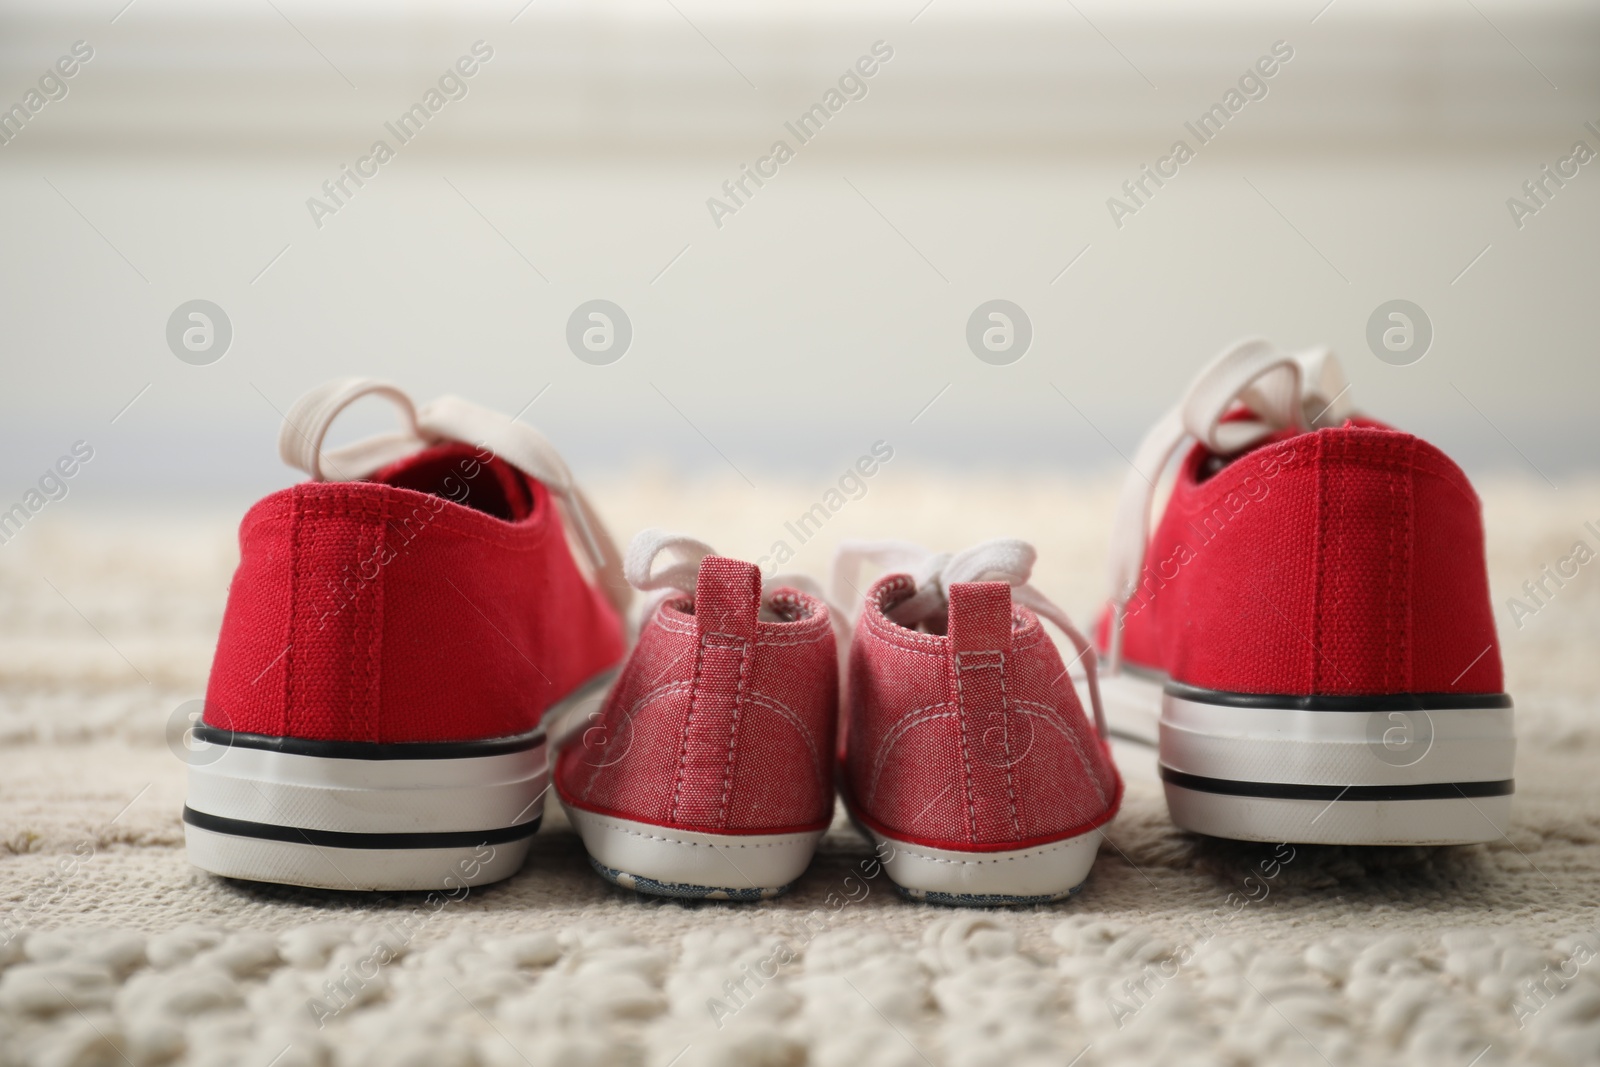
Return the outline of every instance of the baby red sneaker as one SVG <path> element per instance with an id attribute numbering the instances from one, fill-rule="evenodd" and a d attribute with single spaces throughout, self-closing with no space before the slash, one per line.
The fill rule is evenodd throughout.
<path id="1" fill-rule="evenodd" d="M 1500 838 L 1509 817 L 1515 749 L 1512 702 L 1505 693 L 1488 585 L 1480 503 L 1462 471 L 1435 446 L 1351 412 L 1342 370 L 1326 349 L 1289 356 L 1256 339 L 1231 347 L 1214 360 L 1141 444 L 1119 505 L 1111 562 L 1113 596 L 1096 635 L 1110 662 L 1105 685 L 1113 731 L 1159 744 L 1160 771 L 1173 820 L 1187 830 L 1245 840 L 1362 844 L 1442 844 Z M 1186 439 L 1193 439 L 1152 535 L 1150 517 L 1155 482 Z"/>
<path id="2" fill-rule="evenodd" d="M 835 564 L 835 600 L 845 599 L 861 561 L 913 571 L 883 576 L 866 591 L 850 654 L 846 722 L 840 744 L 841 785 L 849 812 L 877 849 L 889 878 L 911 899 L 958 905 L 1032 904 L 1063 899 L 1080 889 L 1095 858 L 1104 826 L 1118 811 L 1123 787 L 1105 740 L 1093 649 L 1062 611 L 1027 583 L 1035 556 L 1032 546 L 1020 541 L 996 539 L 950 557 L 900 543 L 844 545 Z M 1076 647 L 1099 730 L 1091 727 L 1054 643 L 1041 624 L 1040 615 L 1056 625 Z"/>
<path id="3" fill-rule="evenodd" d="M 555 777 L 556 791 L 600 875 L 625 888 L 669 897 L 758 900 L 781 894 L 804 871 L 832 817 L 831 753 L 837 720 L 839 670 L 833 619 L 825 601 L 780 577 L 763 583 L 757 566 L 712 554 L 710 546 L 686 537 L 646 529 L 634 539 L 626 559 L 626 577 L 640 590 L 671 590 L 652 612 L 609 700 L 560 750 Z M 682 558 L 655 572 L 656 559 L 664 551 Z"/>
<path id="4" fill-rule="evenodd" d="M 623 612 L 629 595 L 616 552 L 557 454 L 536 430 L 450 396 L 418 409 L 403 392 L 382 382 L 347 378 L 313 390 L 291 408 L 280 437 L 280 454 L 312 480 L 272 494 L 248 510 L 240 529 L 241 561 L 232 582 L 190 767 L 185 833 L 191 863 L 223 876 L 338 889 L 454 889 L 504 878 L 519 869 L 540 819 L 549 772 L 543 719 L 606 685 L 624 654 Z M 404 414 L 404 430 L 325 452 L 321 446 L 330 424 L 348 404 L 370 393 L 388 398 Z M 580 543 L 585 560 L 575 559 L 568 538 Z"/>

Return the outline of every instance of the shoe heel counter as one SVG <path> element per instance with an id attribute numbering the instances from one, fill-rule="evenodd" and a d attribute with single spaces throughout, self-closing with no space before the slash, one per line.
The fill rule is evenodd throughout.
<path id="1" fill-rule="evenodd" d="M 354 486 L 309 485 L 295 487 L 262 501 L 247 514 L 240 531 L 240 562 L 233 577 L 207 689 L 205 719 L 208 724 L 236 731 L 315 739 L 381 741 L 378 721 L 385 541 L 384 503 L 381 493 L 364 493 Z"/>
<path id="2" fill-rule="evenodd" d="M 1316 653 L 1310 666 L 1313 693 L 1499 692 L 1503 684 L 1487 580 L 1482 519 L 1478 501 L 1463 473 L 1438 450 L 1414 437 L 1389 431 L 1349 429 L 1319 433 L 1312 642 Z"/>
<path id="3" fill-rule="evenodd" d="M 829 757 L 837 708 L 837 657 L 827 617 L 818 616 L 802 632 L 762 638 L 760 629 L 761 577 L 757 567 L 724 558 L 708 557 L 701 562 L 692 615 L 664 604 L 646 627 L 604 709 L 561 751 L 556 780 L 564 800 L 583 808 L 649 824 L 702 833 L 781 833 L 822 828 L 831 817 L 833 785 Z"/>
<path id="4" fill-rule="evenodd" d="M 689 709 L 680 741 L 668 816 L 673 825 L 709 830 L 727 829 L 732 809 L 737 749 L 743 732 L 756 648 L 757 625 L 761 600 L 761 576 L 756 566 L 714 555 L 703 560 L 698 573 L 695 601 L 696 655 Z"/>
<path id="5" fill-rule="evenodd" d="M 947 591 L 950 671 L 954 683 L 960 751 L 960 792 L 965 797 L 967 838 L 973 843 L 986 844 L 1022 838 L 1023 802 L 1018 782 L 1019 768 L 1018 747 L 1026 742 L 1016 713 L 1011 588 L 1004 582 L 953 583 Z"/>
<path id="6" fill-rule="evenodd" d="M 1009 587 L 1001 582 L 951 586 L 949 628 L 968 793 L 972 844 L 993 845 L 1053 839 L 1101 824 L 1120 804 L 1121 784 L 1107 751 L 1096 735 L 1057 649 L 1037 619 L 1015 631 Z"/>

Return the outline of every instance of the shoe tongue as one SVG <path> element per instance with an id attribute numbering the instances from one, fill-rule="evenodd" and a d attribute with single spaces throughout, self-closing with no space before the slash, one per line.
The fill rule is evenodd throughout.
<path id="1" fill-rule="evenodd" d="M 437 496 L 507 521 L 521 521 L 534 511 L 534 497 L 527 477 L 502 459 L 461 442 L 445 442 L 409 455 L 373 473 L 369 481 Z"/>

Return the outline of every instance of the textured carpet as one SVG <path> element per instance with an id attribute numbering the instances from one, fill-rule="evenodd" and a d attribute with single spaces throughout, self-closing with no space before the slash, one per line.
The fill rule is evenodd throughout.
<path id="1" fill-rule="evenodd" d="M 1147 751 L 1120 751 L 1129 796 L 1083 892 L 1066 904 L 1018 911 L 960 912 L 901 901 L 848 826 L 836 826 L 792 895 L 761 905 L 678 904 L 638 898 L 597 878 L 555 805 L 520 875 L 461 898 L 342 894 L 223 882 L 188 867 L 182 849 L 183 764 L 166 743 L 166 724 L 185 701 L 200 697 L 234 555 L 235 514 L 195 510 L 97 512 L 76 499 L 49 504 L 0 555 L 0 1064 L 641 1064 L 1131 1064 L 1600 1062 L 1600 847 L 1600 666 L 1600 577 L 1587 565 L 1517 627 L 1505 601 L 1600 523 L 1600 485 L 1484 482 L 1492 578 L 1520 734 L 1514 821 L 1504 840 L 1448 849 L 1273 848 L 1194 838 L 1169 825 Z M 820 573 L 837 536 L 899 536 L 953 549 L 999 533 L 1030 537 L 1042 551 L 1035 582 L 1085 621 L 1101 589 L 1112 483 L 932 478 L 891 465 L 811 543 L 797 546 L 793 568 Z M 619 536 L 649 522 L 695 533 L 749 559 L 767 552 L 827 485 L 678 484 L 657 473 L 593 489 Z"/>

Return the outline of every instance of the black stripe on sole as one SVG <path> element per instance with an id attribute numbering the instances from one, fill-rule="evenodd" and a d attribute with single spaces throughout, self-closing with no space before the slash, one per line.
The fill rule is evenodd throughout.
<path id="1" fill-rule="evenodd" d="M 1408 785 L 1347 786 L 1235 781 L 1204 777 L 1177 771 L 1162 764 L 1159 771 L 1163 780 L 1175 786 L 1201 792 L 1250 798 L 1325 801 L 1398 801 L 1492 797 L 1513 795 L 1514 779 L 1452 783 L 1427 783 Z"/>
<path id="2" fill-rule="evenodd" d="M 224 748 L 237 747 L 324 758 L 368 760 L 449 759 L 489 757 L 534 749 L 545 743 L 546 733 L 542 726 L 522 734 L 495 738 L 441 742 L 393 742 L 389 743 L 318 740 L 238 732 L 202 723 L 194 727 L 193 736 L 198 740 Z"/>
<path id="3" fill-rule="evenodd" d="M 206 831 L 233 836 L 337 848 L 356 849 L 415 850 L 449 848 L 472 848 L 482 845 L 501 844 L 530 837 L 538 830 L 543 814 L 519 825 L 491 830 L 399 833 L 360 833 L 307 829 L 228 818 L 194 810 L 186 805 L 183 810 L 183 822 Z"/>
<path id="4" fill-rule="evenodd" d="M 1360 696 L 1298 695 L 1234 693 L 1205 689 L 1169 680 L 1163 687 L 1167 695 L 1190 702 L 1232 707 L 1338 712 L 1419 711 L 1512 708 L 1514 703 L 1506 693 L 1484 694 L 1421 693 Z"/>

